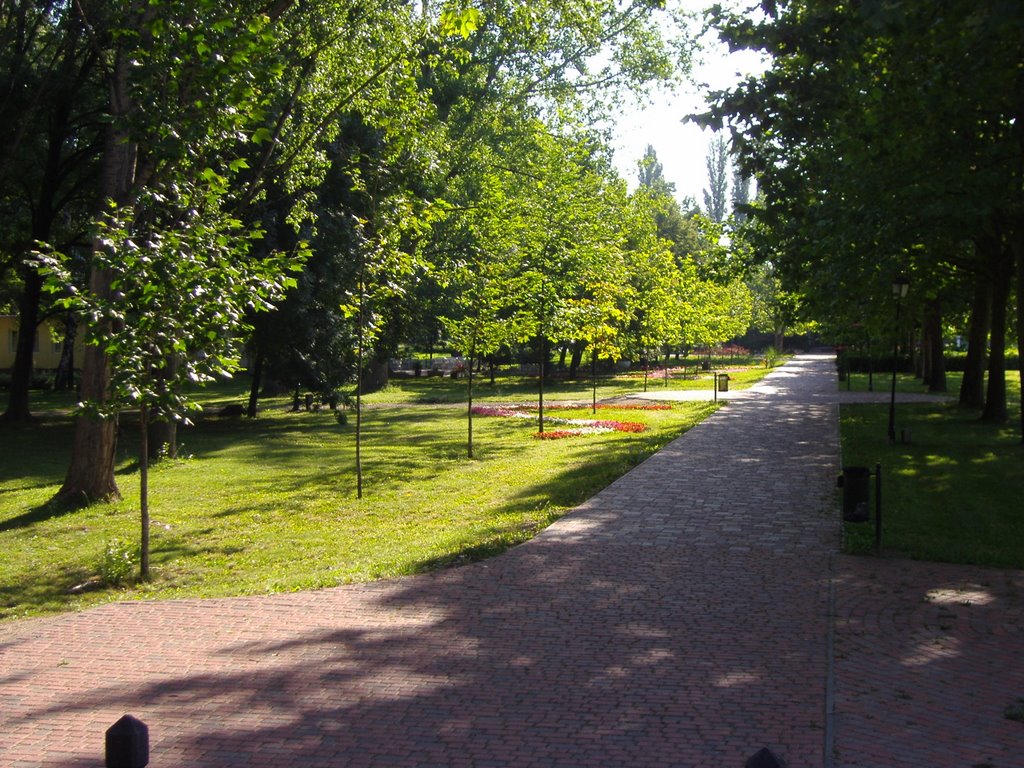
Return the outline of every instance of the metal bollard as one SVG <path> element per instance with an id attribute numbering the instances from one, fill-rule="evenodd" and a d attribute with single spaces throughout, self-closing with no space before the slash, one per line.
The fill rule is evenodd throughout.
<path id="1" fill-rule="evenodd" d="M 785 768 L 785 764 L 783 760 L 766 748 L 762 748 L 748 759 L 743 768 Z"/>
<path id="2" fill-rule="evenodd" d="M 149 763 L 149 742 L 148 727 L 141 721 L 127 713 L 106 731 L 105 740 L 105 747 L 106 751 L 105 762 L 106 768 L 143 768 Z"/>

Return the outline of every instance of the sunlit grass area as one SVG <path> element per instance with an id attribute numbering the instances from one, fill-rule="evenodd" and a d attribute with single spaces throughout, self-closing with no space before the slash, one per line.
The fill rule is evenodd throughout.
<path id="1" fill-rule="evenodd" d="M 696 360 L 670 361 L 668 368 L 651 368 L 645 376 L 641 370 L 614 374 L 599 373 L 594 381 L 585 365 L 581 368 L 579 378 L 573 380 L 557 377 L 545 382 L 545 398 L 554 401 L 589 402 L 595 397 L 599 400 L 623 397 L 645 391 L 674 390 L 714 390 L 714 375 L 725 372 L 730 376 L 730 389 L 744 389 L 759 381 L 769 371 L 757 357 L 715 358 L 709 370 L 703 370 Z M 469 379 L 422 375 L 414 378 L 393 378 L 383 390 L 363 396 L 366 404 L 453 404 L 467 401 Z M 536 376 L 513 375 L 507 368 L 499 370 L 492 382 L 486 367 L 473 377 L 473 398 L 482 402 L 525 402 L 538 398 L 539 383 Z M 251 380 L 243 372 L 231 380 L 195 390 L 191 396 L 208 410 L 214 410 L 227 404 L 247 404 Z M 66 411 L 74 407 L 76 400 L 74 393 L 34 390 L 31 394 L 32 412 Z M 291 402 L 288 397 L 262 397 L 260 407 L 274 407 L 281 402 Z M 782 365 L 789 358 L 780 357 L 775 364 Z M 300 390 L 304 400 L 305 390 Z"/>
<path id="2" fill-rule="evenodd" d="M 590 402 L 595 396 L 599 400 L 622 397 L 646 391 L 655 393 L 662 390 L 706 390 L 711 393 L 714 387 L 714 376 L 721 372 L 729 373 L 731 389 L 743 389 L 759 381 L 767 372 L 761 363 L 743 360 L 734 362 L 718 361 L 713 369 L 705 371 L 692 364 L 685 369 L 670 363 L 669 369 L 651 369 L 645 377 L 642 371 L 598 376 L 595 382 L 582 372 L 577 380 L 554 379 L 544 383 L 544 398 L 553 401 Z M 468 395 L 468 380 L 464 378 L 453 380 L 441 377 L 407 379 L 393 379 L 384 390 L 365 396 L 366 403 L 446 403 L 465 402 Z M 536 377 L 502 375 L 495 377 L 493 385 L 486 371 L 473 375 L 473 401 L 488 402 L 526 402 L 538 399 L 539 383 Z"/>
<path id="3" fill-rule="evenodd" d="M 1021 443 L 1019 404 L 1020 396 L 1019 378 L 1007 382 L 1011 392 L 1011 420 L 1001 426 L 981 423 L 976 412 L 957 408 L 954 404 L 899 404 L 896 413 L 897 433 L 909 433 L 908 443 L 887 444 L 888 407 L 883 405 L 850 405 L 842 408 L 843 465 L 882 467 L 883 489 L 883 550 L 916 559 L 1024 568 L 1024 517 L 1021 513 L 1021 490 L 1024 486 L 1024 447 Z M 858 554 L 873 550 L 874 524 L 845 524 L 847 550 Z"/>
<path id="4" fill-rule="evenodd" d="M 850 373 L 845 380 L 838 382 L 840 391 L 866 392 L 871 391 L 885 393 L 891 392 L 892 376 L 891 372 L 876 372 L 872 375 L 865 373 Z M 897 393 L 928 393 L 930 389 L 912 374 L 897 374 L 896 389 Z M 1011 408 L 1019 404 L 1021 391 L 1019 370 L 1008 370 L 1006 374 L 1007 394 L 1008 403 Z M 948 372 L 947 377 L 947 386 L 944 394 L 954 398 L 958 396 L 963 376 L 962 372 Z"/>
<path id="5" fill-rule="evenodd" d="M 285 399 L 269 401 L 257 420 L 208 416 L 180 434 L 181 458 L 158 463 L 150 475 L 154 576 L 150 583 L 114 587 L 101 582 L 103 553 L 118 540 L 133 550 L 139 538 L 138 479 L 134 423 L 124 415 L 118 451 L 118 480 L 125 501 L 69 512 L 46 506 L 64 476 L 70 449 L 70 421 L 64 416 L 46 417 L 29 426 L 0 426 L 0 617 L 9 618 L 78 608 L 109 600 L 234 595 L 307 589 L 423 571 L 489 556 L 528 538 L 706 416 L 716 407 L 710 403 L 676 404 L 672 410 L 602 410 L 599 418 L 646 423 L 644 433 L 613 432 L 556 440 L 537 440 L 534 421 L 503 418 L 474 418 L 474 459 L 467 459 L 465 408 L 383 405 L 363 411 L 364 499 L 355 499 L 353 418 L 339 426 L 332 411 L 290 413 Z"/>

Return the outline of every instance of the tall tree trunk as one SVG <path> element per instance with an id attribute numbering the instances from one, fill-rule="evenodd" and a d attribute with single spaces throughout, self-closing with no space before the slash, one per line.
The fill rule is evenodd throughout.
<path id="1" fill-rule="evenodd" d="M 545 337 L 541 335 L 539 344 L 540 352 L 539 366 L 538 387 L 538 433 L 544 434 L 544 384 L 547 365 L 547 350 Z"/>
<path id="2" fill-rule="evenodd" d="M 55 499 L 61 503 L 78 504 L 100 500 L 121 498 L 114 474 L 116 439 L 116 419 L 81 415 L 76 418 L 71 461 L 64 482 Z M 129 62 L 122 52 L 115 57 L 108 76 L 109 96 L 108 122 L 104 142 L 99 199 L 122 204 L 129 200 L 136 181 L 138 148 L 131 140 L 126 118 L 130 111 L 129 82 Z M 100 346 L 88 345 L 84 354 L 81 383 L 81 399 L 103 405 L 109 401 L 111 374 L 109 362 Z M 108 299 L 112 292 L 112 276 L 108 271 L 92 268 L 89 277 L 90 292 Z M 92 247 L 95 252 L 104 246 L 97 238 Z"/>
<path id="3" fill-rule="evenodd" d="M 12 368 L 8 406 L 3 418 L 8 421 L 27 421 L 31 418 L 30 407 L 30 396 L 36 335 L 38 331 L 43 280 L 34 266 L 24 265 L 19 269 L 24 286 L 19 304 L 19 334 L 15 360 Z M 31 224 L 31 241 L 46 243 L 53 238 L 53 224 L 61 205 L 58 199 L 62 178 L 64 153 L 70 129 L 71 99 L 68 98 L 57 105 L 50 117 L 46 158 L 37 196 L 34 202 Z M 75 68 L 75 53 L 70 53 L 63 62 L 61 77 L 70 77 Z"/>
<path id="4" fill-rule="evenodd" d="M 866 357 L 868 380 L 868 392 L 874 392 L 873 378 L 874 372 L 874 359 L 871 339 L 869 335 L 866 340 Z"/>
<path id="5" fill-rule="evenodd" d="M 65 319 L 65 328 L 61 356 L 55 376 L 53 388 L 57 391 L 67 391 L 74 387 L 74 357 L 78 323 L 74 315 L 69 313 Z"/>
<path id="6" fill-rule="evenodd" d="M 942 331 L 942 316 L 941 301 L 938 297 L 928 303 L 926 311 L 924 331 L 927 348 L 927 374 L 925 380 L 930 392 L 945 392 L 947 388 Z"/>
<path id="7" fill-rule="evenodd" d="M 88 415 L 79 415 L 75 421 L 71 461 L 62 486 L 54 498 L 57 502 L 70 505 L 84 505 L 95 501 L 120 499 L 121 495 L 114 477 L 117 417 L 101 418 Z M 108 361 L 100 348 L 94 345 L 90 345 L 85 348 L 80 388 L 82 399 L 105 403 L 110 377 Z"/>
<path id="8" fill-rule="evenodd" d="M 256 418 L 258 410 L 258 403 L 259 391 L 261 384 L 264 361 L 264 355 L 262 346 L 257 346 L 256 351 L 256 355 L 251 373 L 251 383 L 246 414 L 248 418 Z"/>
<path id="9" fill-rule="evenodd" d="M 36 269 L 26 268 L 22 270 L 24 288 L 19 305 L 18 335 L 15 359 L 12 369 L 8 405 L 3 417 L 4 421 L 17 422 L 25 422 L 31 420 L 30 405 L 30 390 L 34 364 L 35 344 L 38 332 L 39 312 L 42 284 L 42 280 Z"/>
<path id="10" fill-rule="evenodd" d="M 1017 296 L 1016 307 L 1017 341 L 1018 361 L 1018 372 L 1024 388 L 1024 220 L 1018 220 L 1012 230 L 1010 236 L 1010 242 L 1016 262 L 1016 292 Z M 1021 440 L 1024 445 L 1024 397 L 1022 397 L 1020 408 L 1021 432 Z"/>
<path id="11" fill-rule="evenodd" d="M 474 373 L 475 343 L 471 343 L 467 387 L 467 418 L 468 422 L 467 441 L 467 458 L 473 459 L 473 387 Z"/>
<path id="12" fill-rule="evenodd" d="M 1013 273 L 1013 257 L 1009 247 L 1001 247 L 996 254 L 996 262 L 993 267 L 990 357 L 988 369 L 988 379 L 985 404 L 981 417 L 983 421 L 993 423 L 1004 423 L 1008 417 L 1005 372 L 1005 353 L 1007 326 L 1007 311 Z"/>
<path id="13" fill-rule="evenodd" d="M 990 275 L 986 270 L 979 270 L 975 277 L 974 292 L 971 306 L 968 331 L 968 346 L 963 376 L 959 396 L 959 405 L 963 407 L 976 408 L 983 408 L 985 399 L 985 373 L 987 358 L 987 348 L 991 317 L 991 307 L 992 291 Z"/>
<path id="14" fill-rule="evenodd" d="M 924 321 L 921 328 L 920 341 L 920 345 L 921 353 L 919 359 L 918 368 L 916 372 L 918 378 L 926 385 L 929 383 L 932 373 L 932 363 L 933 349 L 931 335 L 931 328 L 929 327 L 927 314 L 930 310 L 927 306 L 924 311 L 925 315 Z"/>
<path id="15" fill-rule="evenodd" d="M 568 379 L 573 380 L 578 379 L 578 373 L 582 360 L 583 353 L 586 346 L 585 342 L 579 341 L 573 342 L 572 356 L 570 362 L 570 367 L 568 373 Z"/>
<path id="16" fill-rule="evenodd" d="M 930 351 L 925 329 L 923 325 L 919 328 L 915 326 L 909 333 L 908 348 L 912 351 L 911 363 L 914 376 L 925 383 L 930 370 Z"/>

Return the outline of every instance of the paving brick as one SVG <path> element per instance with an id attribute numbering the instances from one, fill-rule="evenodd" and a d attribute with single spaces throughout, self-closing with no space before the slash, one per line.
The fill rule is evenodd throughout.
<path id="1" fill-rule="evenodd" d="M 895 765 L 1009 765 L 1020 752 L 1022 727 L 1002 717 L 1002 708 L 1024 690 L 1019 674 L 1021 582 L 1015 573 L 948 572 L 921 564 L 838 557 L 838 512 L 834 488 L 839 454 L 835 376 L 828 356 L 800 356 L 748 392 L 731 392 L 724 408 L 530 541 L 490 561 L 424 576 L 298 594 L 107 605 L 83 613 L 0 624 L 0 765 L 99 766 L 105 729 L 127 711 L 150 726 L 152 768 L 280 766 L 738 766 L 763 746 L 793 766 L 838 768 Z M 834 712 L 828 712 L 829 634 L 834 627 Z"/>

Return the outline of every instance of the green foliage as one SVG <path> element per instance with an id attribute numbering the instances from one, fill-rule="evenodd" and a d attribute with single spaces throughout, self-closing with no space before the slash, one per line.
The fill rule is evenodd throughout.
<path id="1" fill-rule="evenodd" d="M 1024 115 L 1020 93 L 1020 62 L 1024 56 L 1024 7 L 1019 3 L 951 0 L 939 15 L 928 3 L 834 3 L 823 0 L 799 0 L 771 5 L 756 20 L 715 6 L 712 20 L 730 46 L 763 52 L 770 59 L 767 71 L 725 92 L 712 94 L 710 111 L 697 119 L 709 127 L 729 129 L 742 174 L 756 176 L 760 198 L 749 210 L 758 218 L 749 235 L 757 260 L 771 264 L 784 292 L 796 295 L 805 319 L 817 319 L 837 343 L 868 345 L 903 334 L 895 326 L 891 284 L 898 274 L 909 278 L 912 288 L 901 308 L 906 326 L 921 325 L 926 376 L 941 388 L 942 372 L 931 365 L 941 352 L 945 312 L 961 317 L 968 313 L 972 353 L 964 401 L 985 400 L 987 420 L 1006 418 L 1005 394 L 1000 386 L 1008 310 L 1015 308 L 1018 344 L 1024 351 L 1024 304 L 1011 302 L 1011 285 L 1020 292 L 1024 283 Z M 996 373 L 984 395 L 980 386 L 986 346 Z"/>
<path id="2" fill-rule="evenodd" d="M 260 234 L 246 231 L 239 220 L 220 211 L 220 186 L 195 187 L 179 183 L 174 189 L 173 203 L 163 194 L 147 191 L 134 206 L 110 209 L 97 225 L 99 248 L 93 256 L 93 268 L 109 275 L 110 293 L 77 288 L 67 265 L 67 257 L 55 252 L 37 256 L 49 290 L 63 297 L 62 306 L 83 316 L 87 322 L 86 343 L 102 347 L 112 369 L 109 400 L 82 402 L 86 410 L 105 417 L 128 405 L 142 405 L 167 418 L 182 419 L 189 406 L 187 386 L 228 375 L 238 367 L 238 350 L 249 313 L 270 308 L 269 300 L 278 297 L 291 281 L 284 276 L 288 259 L 281 257 L 251 261 L 247 258 L 251 240 Z"/>
<path id="3" fill-rule="evenodd" d="M 711 220 L 720 223 L 725 221 L 728 211 L 729 159 L 728 143 L 724 137 L 719 135 L 714 138 L 710 144 L 706 163 L 709 187 L 703 191 L 705 213 Z"/>
<path id="4" fill-rule="evenodd" d="M 897 271 L 912 272 L 917 302 L 937 296 L 963 302 L 963 283 L 950 282 L 950 274 L 978 269 L 970 242 L 991 234 L 1004 213 L 1020 206 L 1020 103 L 1014 100 L 1024 19 L 1020 6 L 1011 3 L 979 4 L 958 0 L 937 17 L 926 3 L 838 4 L 815 0 L 779 4 L 757 21 L 716 8 L 714 21 L 729 45 L 765 52 L 770 58 L 769 70 L 727 92 L 713 94 L 710 111 L 699 119 L 710 127 L 728 126 L 743 174 L 756 176 L 761 197 L 757 205 L 759 258 L 772 260 L 785 290 L 802 294 L 817 318 L 844 324 L 891 317 L 888 286 Z"/>
<path id="5" fill-rule="evenodd" d="M 122 539 L 114 539 L 107 542 L 101 555 L 96 564 L 96 569 L 104 584 L 112 586 L 121 586 L 125 584 L 133 577 L 139 561 L 138 548 Z"/>
<path id="6" fill-rule="evenodd" d="M 455 341 L 481 355 L 520 342 L 573 343 L 611 359 L 622 355 L 630 325 L 647 327 L 644 347 L 678 336 L 679 289 L 666 253 L 611 170 L 610 152 L 594 124 L 628 93 L 676 79 L 688 65 L 688 45 L 679 18 L 660 3 L 575 0 L 519 6 L 496 2 L 411 4 L 340 2 L 276 3 L 260 8 L 236 0 L 116 2 L 40 5 L 40 49 L 15 51 L 3 62 L 27 64 L 34 86 L 57 79 L 42 66 L 56 49 L 68 54 L 64 76 L 74 98 L 38 100 L 31 89 L 4 89 L 25 96 L 30 130 L 42 136 L 48 117 L 29 108 L 34 100 L 89 116 L 89 128 L 74 124 L 56 143 L 89 158 L 80 175 L 92 205 L 64 218 L 69 231 L 96 234 L 91 254 L 51 236 L 40 260 L 62 305 L 85 315 L 90 340 L 104 355 L 88 355 L 84 404 L 95 414 L 108 415 L 130 404 L 161 418 L 181 419 L 190 405 L 187 385 L 232 372 L 244 337 L 252 332 L 250 351 L 281 382 L 327 394 L 353 378 L 356 347 L 379 361 L 415 335 L 436 342 L 442 314 Z M 91 440 L 72 463 L 70 495 L 97 466 L 100 440 Z M 307 240 L 315 251 L 285 300 L 287 252 L 301 262 Z M 13 177 L 0 154 L 0 196 L 8 195 Z M 16 16 L 1 17 L 0 36 L 16 41 Z M 118 492 L 112 477 L 96 496 Z M 646 273 L 629 280 L 630 259 Z M 258 313 L 274 305 L 278 324 Z M 7 123 L 19 143 L 18 116 Z"/>

